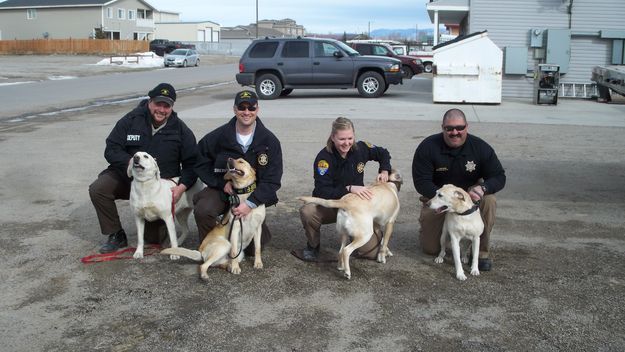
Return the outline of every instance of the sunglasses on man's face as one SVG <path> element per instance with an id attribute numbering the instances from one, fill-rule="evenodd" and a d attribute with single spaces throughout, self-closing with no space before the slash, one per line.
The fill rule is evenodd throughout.
<path id="1" fill-rule="evenodd" d="M 256 111 L 257 107 L 255 106 L 243 105 L 239 105 L 238 107 L 237 105 L 237 110 L 242 111 L 246 111 L 244 110 L 252 111 L 250 112 Z"/>
<path id="2" fill-rule="evenodd" d="M 465 130 L 466 126 L 467 125 L 457 125 L 455 126 L 443 126 L 443 128 L 446 132 L 450 132 L 454 130 L 458 131 L 462 131 Z"/>

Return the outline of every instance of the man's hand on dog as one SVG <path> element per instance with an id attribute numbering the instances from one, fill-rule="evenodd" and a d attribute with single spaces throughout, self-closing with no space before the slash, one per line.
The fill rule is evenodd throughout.
<path id="1" fill-rule="evenodd" d="M 183 194 L 187 189 L 187 188 L 184 184 L 180 184 L 171 188 L 174 203 L 176 203 L 179 201 Z"/>
<path id="2" fill-rule="evenodd" d="M 388 182 L 389 178 L 389 174 L 388 171 L 384 170 L 377 175 L 377 181 L 380 182 Z"/>
<path id="3" fill-rule="evenodd" d="M 232 208 L 232 212 L 236 219 L 241 218 L 242 218 L 248 215 L 252 210 L 245 202 L 242 202 L 238 207 Z"/>
<path id="4" fill-rule="evenodd" d="M 470 187 L 468 192 L 471 198 L 474 202 L 480 201 L 483 198 L 484 194 L 482 187 L 479 185 L 475 185 L 471 187 Z"/>

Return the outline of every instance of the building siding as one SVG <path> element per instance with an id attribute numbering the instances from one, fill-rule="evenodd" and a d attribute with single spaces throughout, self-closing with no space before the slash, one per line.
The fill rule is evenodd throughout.
<path id="1" fill-rule="evenodd" d="M 544 62 L 533 58 L 533 50 L 530 46 L 530 30 L 534 28 L 543 29 L 571 29 L 571 57 L 569 71 L 561 77 L 561 83 L 591 83 L 590 76 L 593 66 L 610 64 L 612 40 L 599 38 L 599 29 L 625 30 L 625 0 L 572 0 L 572 13 L 569 17 L 567 2 L 560 0 L 526 0 L 510 1 L 488 0 L 471 0 L 469 16 L 467 20 L 467 32 L 471 33 L 488 29 L 490 39 L 503 50 L 507 46 L 520 46 L 529 48 L 527 58 L 529 71 L 527 75 L 503 75 L 502 96 L 530 98 L 533 93 L 533 78 L 532 71 L 536 65 Z"/>

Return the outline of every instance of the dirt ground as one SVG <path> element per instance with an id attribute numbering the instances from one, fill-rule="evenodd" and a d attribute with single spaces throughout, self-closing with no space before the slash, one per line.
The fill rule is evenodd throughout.
<path id="1" fill-rule="evenodd" d="M 309 194 L 312 188 L 310 163 L 327 138 L 331 118 L 290 119 L 269 117 L 262 119 L 282 141 L 285 169 L 279 204 L 268 209 L 268 223 L 274 238 L 263 251 L 264 270 L 255 270 L 247 259 L 238 277 L 219 269 L 210 269 L 208 281 L 198 279 L 197 265 L 186 259 L 175 262 L 160 256 L 85 265 L 78 259 L 95 252 L 102 240 L 86 188 L 105 165 L 102 155 L 105 138 L 116 121 L 131 106 L 122 104 L 61 116 L 48 121 L 0 132 L 1 185 L 0 279 L 2 283 L 0 306 L 0 332 L 5 350 L 15 351 L 393 351 L 625 351 L 625 275 L 622 270 L 625 251 L 625 156 L 622 152 L 625 128 L 481 122 L 471 124 L 471 131 L 494 146 L 509 178 L 505 189 L 499 193 L 497 221 L 492 236 L 493 270 L 461 282 L 455 279 L 452 262 L 436 265 L 432 257 L 421 253 L 417 240 L 419 204 L 410 173 L 412 155 L 420 140 L 439 129 L 439 121 L 388 120 L 356 119 L 358 137 L 384 146 L 391 151 L 393 165 L 404 173 L 406 182 L 400 193 L 402 209 L 390 245 L 394 255 L 386 264 L 352 258 L 352 280 L 345 280 L 332 263 L 306 264 L 289 255 L 292 249 L 304 247 L 305 237 L 298 217 L 296 196 Z M 192 107 L 214 98 L 231 97 L 238 87 L 204 88 L 180 98 L 180 106 Z M 199 118 L 186 121 L 199 138 L 225 121 L 219 119 Z M 331 254 L 340 246 L 332 225 L 322 228 L 322 247 Z M 126 202 L 118 202 L 131 245 L 137 241 Z M 196 231 L 183 246 L 197 248 Z M 373 163 L 365 170 L 369 181 L 376 172 Z M 298 111 L 297 102 L 288 108 Z"/>

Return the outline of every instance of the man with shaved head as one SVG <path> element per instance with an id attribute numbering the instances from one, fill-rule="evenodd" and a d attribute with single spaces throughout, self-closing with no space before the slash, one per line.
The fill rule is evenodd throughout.
<path id="1" fill-rule="evenodd" d="M 436 195 L 436 190 L 446 184 L 452 184 L 467 191 L 474 202 L 478 203 L 484 224 L 484 231 L 480 237 L 480 243 L 478 267 L 480 271 L 489 271 L 492 266 L 489 244 L 490 233 L 494 225 L 496 209 L 496 199 L 494 194 L 502 189 L 505 185 L 506 179 L 505 172 L 492 147 L 481 139 L 468 133 L 469 125 L 463 112 L 459 109 L 450 109 L 444 114 L 442 122 L 442 132 L 429 136 L 420 143 L 415 152 L 412 165 L 412 173 L 414 185 L 417 191 L 421 196 L 419 200 L 423 203 L 419 220 L 420 224 L 420 245 L 425 254 L 437 255 L 440 250 L 440 241 L 445 213 L 437 214 L 424 204 Z"/>

